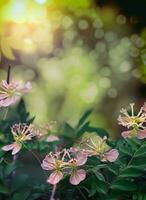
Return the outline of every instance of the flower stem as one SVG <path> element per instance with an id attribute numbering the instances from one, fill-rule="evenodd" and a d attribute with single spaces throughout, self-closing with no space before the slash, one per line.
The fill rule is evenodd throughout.
<path id="1" fill-rule="evenodd" d="M 53 185 L 52 193 L 50 199 L 51 200 L 55 200 L 54 196 L 55 198 L 55 196 L 57 185 L 56 183 L 55 185 Z"/>
<path id="2" fill-rule="evenodd" d="M 6 119 L 8 112 L 9 108 L 7 107 L 6 106 L 5 112 L 3 118 L 3 120 L 7 120 Z"/>
<path id="3" fill-rule="evenodd" d="M 19 156 L 15 154 L 14 156 L 13 154 L 13 162 L 15 163 L 18 157 Z M 12 173 L 12 177 L 15 177 L 16 173 L 16 171 L 15 169 Z"/>
<path id="4" fill-rule="evenodd" d="M 9 85 L 10 81 L 11 69 L 11 65 L 8 66 L 7 77 L 7 82 Z"/>

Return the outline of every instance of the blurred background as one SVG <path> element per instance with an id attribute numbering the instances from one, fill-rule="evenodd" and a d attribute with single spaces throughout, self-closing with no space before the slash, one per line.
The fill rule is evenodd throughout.
<path id="1" fill-rule="evenodd" d="M 81 0 L 77 1 L 67 0 L 0 0 L 0 79 L 5 79 L 8 65 L 11 64 L 13 68 L 12 75 L 12 80 L 31 81 L 33 85 L 32 91 L 25 96 L 27 107 L 32 116 L 36 116 L 36 122 L 39 123 L 55 120 L 59 122 L 67 121 L 73 126 L 75 125 L 83 112 L 90 108 L 93 108 L 93 112 L 90 118 L 92 122 L 91 124 L 100 127 L 105 127 L 110 132 L 116 134 L 118 129 L 117 118 L 121 107 L 127 107 L 129 103 L 135 102 L 138 109 L 146 99 L 146 19 L 146 0 L 129 0 L 125 1 L 119 0 Z"/>

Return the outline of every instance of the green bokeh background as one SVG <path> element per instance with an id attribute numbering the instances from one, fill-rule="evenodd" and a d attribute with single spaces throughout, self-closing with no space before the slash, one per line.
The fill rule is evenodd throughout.
<path id="1" fill-rule="evenodd" d="M 66 0 L 0 0 L 0 54 L 1 58 L 0 67 L 0 78 L 5 80 L 7 67 L 10 63 L 13 67 L 12 76 L 12 80 L 32 81 L 33 88 L 31 92 L 24 97 L 29 111 L 31 111 L 32 116 L 36 115 L 36 122 L 40 124 L 51 120 L 55 120 L 59 122 L 66 121 L 73 125 L 77 122 L 82 113 L 89 108 L 93 108 L 93 112 L 90 118 L 93 125 L 100 127 L 105 127 L 112 134 L 117 134 L 118 127 L 117 123 L 117 119 L 119 111 L 123 105 L 127 107 L 130 102 L 135 102 L 138 108 L 145 101 L 146 87 L 145 88 L 146 76 L 145 62 L 146 54 L 145 46 L 146 36 L 146 30 L 144 26 L 140 29 L 135 28 L 142 22 L 137 20 L 136 15 L 126 16 L 120 11 L 120 7 L 114 4 L 102 6 L 98 5 L 98 1 L 92 0 L 82 0 L 78 1 Z"/>

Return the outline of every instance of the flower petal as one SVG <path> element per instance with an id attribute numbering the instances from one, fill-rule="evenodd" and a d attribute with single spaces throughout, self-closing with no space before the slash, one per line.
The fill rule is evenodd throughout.
<path id="1" fill-rule="evenodd" d="M 139 131 L 137 135 L 138 139 L 142 139 L 146 138 L 146 130 L 141 130 L 143 131 Z"/>
<path id="2" fill-rule="evenodd" d="M 84 151 L 80 152 L 79 152 L 76 157 L 77 161 L 77 166 L 79 166 L 84 165 L 87 161 L 88 154 Z"/>
<path id="3" fill-rule="evenodd" d="M 54 171 L 54 172 L 50 174 L 49 179 L 48 177 L 47 182 L 53 185 L 57 184 L 63 177 L 63 173 L 60 171 Z"/>
<path id="4" fill-rule="evenodd" d="M 121 134 L 123 138 L 126 138 L 130 136 L 131 131 L 123 131 Z"/>
<path id="5" fill-rule="evenodd" d="M 111 150 L 105 153 L 104 155 L 104 159 L 110 162 L 113 162 L 118 158 L 119 154 L 118 150 L 116 149 L 111 149 Z"/>
<path id="6" fill-rule="evenodd" d="M 13 150 L 12 151 L 12 155 L 14 155 L 19 152 L 22 146 L 22 144 L 21 143 L 17 143 L 15 142 L 9 145 L 4 146 L 2 149 L 2 150 L 7 151 Z"/>
<path id="7" fill-rule="evenodd" d="M 12 155 L 14 155 L 19 152 L 22 146 L 22 144 L 20 143 L 14 143 L 14 147 L 12 151 Z"/>
<path id="8" fill-rule="evenodd" d="M 47 142 L 52 142 L 60 140 L 59 139 L 59 137 L 54 135 L 49 135 L 47 139 Z"/>
<path id="9" fill-rule="evenodd" d="M 86 171 L 82 169 L 78 170 L 74 170 L 71 175 L 70 178 L 70 183 L 73 185 L 77 185 L 86 178 Z"/>
<path id="10" fill-rule="evenodd" d="M 13 149 L 14 147 L 14 143 L 7 145 L 3 147 L 2 146 L 2 150 L 7 151 L 9 151 Z"/>
<path id="11" fill-rule="evenodd" d="M 54 169 L 55 159 L 54 158 L 50 156 L 51 157 L 47 156 L 46 155 L 45 160 L 44 158 L 42 165 L 41 163 L 41 167 L 45 170 L 53 170 Z"/>
<path id="12" fill-rule="evenodd" d="M 5 99 L 0 100 L 0 106 L 3 107 L 7 107 L 11 105 L 15 104 L 18 99 L 18 97 L 16 96 L 12 96 L 14 97 L 9 97 Z"/>

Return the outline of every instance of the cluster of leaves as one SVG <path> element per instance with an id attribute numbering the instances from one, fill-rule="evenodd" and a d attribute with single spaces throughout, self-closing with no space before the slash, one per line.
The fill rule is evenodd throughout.
<path id="1" fill-rule="evenodd" d="M 118 149 L 119 153 L 119 158 L 113 163 L 102 162 L 97 158 L 93 157 L 89 158 L 85 166 L 87 173 L 87 178 L 77 186 L 73 186 L 68 182 L 69 176 L 67 175 L 57 186 L 56 197 L 66 200 L 70 199 L 79 200 L 83 199 L 100 200 L 146 200 L 146 141 L 135 138 L 125 139 L 122 138 L 115 142 L 108 139 L 108 143 L 114 148 Z M 74 129 L 67 123 L 60 127 L 59 128 L 61 135 L 60 141 L 55 142 L 49 145 L 43 141 L 38 141 L 27 144 L 27 149 L 22 151 L 17 160 L 18 161 L 14 161 L 10 153 L 6 153 L 0 149 L 0 200 L 42 200 L 49 199 L 51 194 L 52 186 L 46 183 L 46 176 L 41 168 L 37 158 L 37 162 L 33 156 L 34 155 L 39 155 L 40 161 L 49 151 L 54 149 L 56 145 L 60 145 L 63 148 L 68 148 L 74 145 L 85 132 L 91 133 L 93 132 L 102 137 L 107 136 L 108 138 L 108 133 L 103 129 L 91 126 L 89 121 L 87 120 L 92 110 L 88 110 L 81 118 Z M 28 124 L 33 122 L 34 118 L 30 118 L 29 114 L 26 110 L 25 103 L 21 101 L 15 111 L 11 109 L 8 119 L 0 121 L 0 147 L 12 140 L 9 126 L 18 122 L 26 123 Z M 2 134 L 5 133 L 5 136 Z"/>

